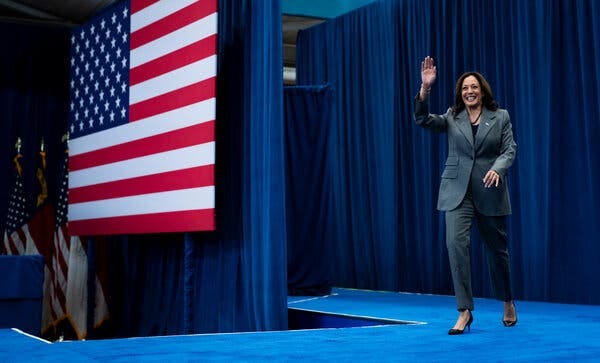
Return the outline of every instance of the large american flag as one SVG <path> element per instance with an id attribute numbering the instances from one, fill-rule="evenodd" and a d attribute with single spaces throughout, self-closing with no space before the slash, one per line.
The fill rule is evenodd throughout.
<path id="1" fill-rule="evenodd" d="M 112 7 L 73 32 L 71 43 L 71 76 L 69 188 L 69 226 L 72 235 L 87 235 L 211 230 L 215 228 L 214 205 L 215 111 L 217 52 L 217 0 L 130 0 Z"/>

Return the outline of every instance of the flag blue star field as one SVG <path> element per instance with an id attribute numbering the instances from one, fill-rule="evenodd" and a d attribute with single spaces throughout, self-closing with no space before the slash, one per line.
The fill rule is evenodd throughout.
<path id="1" fill-rule="evenodd" d="M 72 235 L 86 235 L 171 232 L 210 230 L 215 228 L 214 205 L 214 183 L 217 41 L 217 0 L 132 0 L 119 3 L 73 31 L 71 42 L 71 76 L 69 125 L 70 131 L 68 226 Z"/>

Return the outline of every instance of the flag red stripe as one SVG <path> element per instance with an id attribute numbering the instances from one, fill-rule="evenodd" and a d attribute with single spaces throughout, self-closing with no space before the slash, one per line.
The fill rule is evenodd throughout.
<path id="1" fill-rule="evenodd" d="M 66 310 L 66 292 L 68 280 L 68 261 L 65 260 L 70 252 L 70 241 L 68 233 L 68 228 L 66 222 L 65 224 L 60 225 L 55 232 L 54 239 L 53 262 L 51 269 L 53 290 L 54 296 L 51 298 L 58 302 L 60 311 L 57 311 L 58 307 L 56 307 L 54 303 L 50 303 L 52 315 L 57 319 L 59 314 L 65 314 Z M 62 273 L 63 281 L 59 280 L 59 275 L 56 273 L 58 268 Z M 61 250 L 61 238 L 64 242 L 64 247 L 66 251 Z M 67 253 L 67 256 L 66 256 L 62 253 Z"/>
<path id="2" fill-rule="evenodd" d="M 53 206 L 49 203 L 46 203 L 33 215 L 28 224 L 30 235 L 39 253 L 45 257 L 46 266 L 51 264 L 51 256 L 53 245 L 48 241 L 52 241 L 54 237 L 55 222 L 55 214 Z"/>
<path id="3" fill-rule="evenodd" d="M 198 1 L 167 16 L 136 31 L 131 34 L 130 45 L 130 49 L 135 49 L 156 39 L 186 26 L 211 14 L 216 12 L 217 8 L 216 1 Z"/>
<path id="4" fill-rule="evenodd" d="M 58 318 L 58 314 L 63 314 L 66 310 L 66 297 L 65 292 L 61 286 L 60 287 L 58 281 L 55 277 L 54 282 L 54 299 L 56 299 L 59 303 L 60 307 L 62 311 L 61 312 L 55 311 L 54 307 L 54 305 L 52 310 L 53 314 L 55 317 L 54 319 Z"/>
<path id="5" fill-rule="evenodd" d="M 159 114 L 193 104 L 216 96 L 216 77 L 212 77 L 207 79 L 173 91 L 137 103 L 130 106 L 130 121 L 136 121 L 144 119 L 151 116 Z"/>
<path id="6" fill-rule="evenodd" d="M 71 156 L 69 160 L 69 168 L 71 172 L 87 168 L 130 159 L 153 154 L 214 141 L 215 137 L 215 121 L 210 121 L 157 135 L 128 142 L 97 150 L 81 154 Z"/>
<path id="7" fill-rule="evenodd" d="M 58 320 L 58 315 L 55 309 L 52 305 L 51 301 L 49 302 L 50 306 L 50 313 L 52 322 L 54 322 Z"/>
<path id="8" fill-rule="evenodd" d="M 60 251 L 58 247 L 57 247 L 55 251 L 57 255 L 56 259 L 55 257 L 56 263 L 56 270 L 54 266 L 53 267 L 53 271 L 54 269 L 57 273 L 59 269 L 65 279 L 67 278 L 68 270 L 68 262 L 62 257 L 62 253 Z"/>
<path id="9" fill-rule="evenodd" d="M 179 68 L 210 56 L 216 54 L 217 35 L 212 35 L 154 60 L 133 68 L 130 71 L 130 85 L 132 86 L 165 73 L 172 71 Z"/>
<path id="10" fill-rule="evenodd" d="M 69 191 L 69 199 L 71 204 L 84 202 L 98 200 L 161 192 L 214 185 L 214 165 L 209 165 L 185 169 L 145 176 L 98 184 L 84 187 L 74 188 Z"/>
<path id="11" fill-rule="evenodd" d="M 153 4 L 158 2 L 160 0 L 132 0 L 130 4 L 131 10 L 131 14 L 138 12 L 149 6 L 153 5 Z"/>
<path id="12" fill-rule="evenodd" d="M 69 221 L 69 227 L 72 233 L 76 235 L 85 233 L 92 235 L 124 234 L 129 233 L 157 233 L 164 232 L 164 226 L 168 224 L 170 232 L 181 232 L 215 230 L 215 213 L 214 209 L 197 210 L 140 215 L 75 221 Z"/>
<path id="13" fill-rule="evenodd" d="M 59 240 L 57 240 L 55 244 L 55 250 L 54 252 L 56 256 L 56 260 L 58 261 L 58 267 L 62 272 L 66 280 L 68 273 L 68 261 L 65 259 L 69 257 L 63 255 L 63 250 L 61 250 Z M 67 250 L 67 254 L 70 249 L 68 238 L 68 235 L 64 232 L 64 228 L 66 228 L 66 224 L 60 227 L 60 232 L 56 233 L 61 233 L 65 241 L 65 247 Z"/>

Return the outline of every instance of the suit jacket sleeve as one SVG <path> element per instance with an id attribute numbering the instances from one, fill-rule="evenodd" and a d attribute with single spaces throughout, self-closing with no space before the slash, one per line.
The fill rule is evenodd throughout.
<path id="1" fill-rule="evenodd" d="M 447 118 L 451 113 L 450 109 L 445 115 L 429 114 L 429 100 L 427 97 L 424 101 L 420 101 L 418 93 L 414 101 L 414 116 L 416 124 L 424 128 L 429 129 L 436 132 L 443 132 L 447 131 L 448 124 L 447 123 Z"/>
<path id="2" fill-rule="evenodd" d="M 508 169 L 512 164 L 515 158 L 516 152 L 516 144 L 513 137 L 512 126 L 508 112 L 506 110 L 502 110 L 503 113 L 502 118 L 503 125 L 502 130 L 502 135 L 500 155 L 496 159 L 492 165 L 491 169 L 495 171 L 503 178 L 506 174 Z"/>

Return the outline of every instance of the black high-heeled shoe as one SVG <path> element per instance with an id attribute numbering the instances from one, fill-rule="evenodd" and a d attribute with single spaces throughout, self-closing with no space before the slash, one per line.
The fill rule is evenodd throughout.
<path id="1" fill-rule="evenodd" d="M 502 322 L 505 327 L 512 327 L 516 325 L 518 320 L 517 318 L 516 307 L 514 303 L 514 302 L 512 303 L 515 314 L 515 320 L 507 320 L 503 318 Z"/>
<path id="2" fill-rule="evenodd" d="M 470 317 L 468 321 L 463 329 L 455 329 L 453 328 L 448 331 L 448 335 L 456 335 L 463 334 L 466 328 L 467 330 L 467 327 L 470 332 L 470 326 L 474 320 L 472 312 L 469 310 L 468 309 Z"/>

